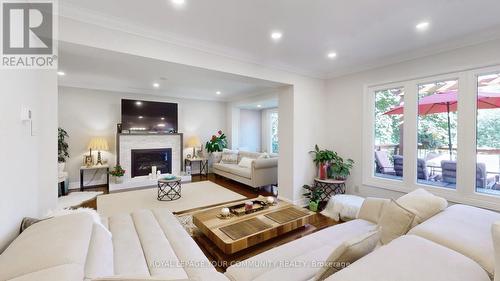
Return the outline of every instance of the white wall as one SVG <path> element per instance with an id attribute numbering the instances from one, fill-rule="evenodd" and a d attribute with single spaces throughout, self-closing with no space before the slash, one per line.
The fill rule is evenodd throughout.
<path id="1" fill-rule="evenodd" d="M 354 194 L 357 186 L 360 195 L 369 196 L 398 197 L 402 193 L 362 185 L 362 170 L 361 172 L 363 133 L 363 103 L 364 87 L 369 85 L 400 81 L 457 71 L 462 71 L 466 69 L 500 64 L 500 40 L 460 49 L 440 54 L 376 69 L 329 80 L 327 86 L 327 105 L 329 114 L 326 122 L 329 128 L 328 138 L 330 146 L 344 156 L 354 159 L 356 164 L 348 184 L 348 191 Z"/>
<path id="2" fill-rule="evenodd" d="M 136 94 L 65 87 L 59 87 L 59 126 L 67 130 L 69 136 L 70 158 L 67 162 L 67 168 L 70 178 L 70 187 L 74 188 L 79 186 L 79 168 L 82 164 L 84 154 L 88 154 L 87 146 L 91 136 L 103 136 L 109 141 L 110 151 L 102 154 L 104 158 L 109 159 L 111 164 L 115 164 L 116 138 L 116 124 L 121 122 L 121 98 L 179 103 L 179 132 L 184 133 L 184 140 L 193 135 L 199 136 L 202 141 L 202 145 L 214 134 L 220 129 L 225 130 L 226 120 L 226 106 L 224 102 L 205 101 Z M 105 174 L 99 174 L 91 184 L 92 174 L 84 180 L 86 185 L 103 183 Z M 192 149 L 186 148 L 184 153 L 192 153 Z"/>
<path id="3" fill-rule="evenodd" d="M 261 127 L 262 123 L 261 118 L 261 110 L 252 110 L 240 109 L 239 134 L 239 148 L 243 150 L 255 152 L 261 152 Z"/>
<path id="4" fill-rule="evenodd" d="M 326 128 L 317 120 L 324 120 L 326 115 L 323 109 L 325 104 L 325 84 L 323 80 L 305 77 L 300 75 L 259 65 L 193 48 L 173 44 L 158 38 L 152 38 L 130 33 L 126 30 L 121 30 L 117 28 L 109 28 L 90 22 L 85 23 L 66 18 L 60 18 L 59 38 L 62 41 L 94 47 L 188 65 L 273 81 L 289 85 L 279 95 L 280 113 L 280 142 L 281 156 L 279 162 L 279 175 L 280 195 L 298 203 L 302 198 L 302 185 L 311 181 L 315 173 L 315 169 L 308 152 L 316 143 L 321 145 L 326 143 Z"/>
<path id="5" fill-rule="evenodd" d="M 1 180 L 0 195 L 0 252 L 17 236 L 22 218 L 27 216 L 38 217 L 44 214 L 49 209 L 55 207 L 57 198 L 57 76 L 55 70 L 0 70 L 0 83 L 2 90 L 0 105 L 0 146 L 2 150 L 2 159 L 0 163 L 0 176 Z M 23 107 L 30 107 L 33 113 L 33 135 L 29 122 L 21 122 L 21 111 Z"/>

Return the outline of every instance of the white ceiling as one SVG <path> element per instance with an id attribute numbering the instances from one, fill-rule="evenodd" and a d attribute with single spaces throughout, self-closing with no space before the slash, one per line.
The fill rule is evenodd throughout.
<path id="1" fill-rule="evenodd" d="M 145 94 L 194 99 L 226 101 L 236 100 L 266 92 L 284 85 L 278 83 L 210 70 L 172 63 L 136 56 L 83 46 L 61 42 L 59 46 L 59 70 L 65 72 L 66 76 L 59 76 L 59 85 L 63 86 Z M 153 83 L 160 83 L 160 88 L 154 88 Z M 222 93 L 216 96 L 217 91 Z"/>
<path id="2" fill-rule="evenodd" d="M 63 16 L 131 31 L 172 41 L 247 61 L 317 77 L 330 77 L 398 62 L 460 47 L 500 38 L 500 0 L 421 0 L 417 1 L 381 0 L 348 1 L 340 0 L 188 0 L 183 8 L 175 8 L 169 0 L 150 0 L 146 1 L 126 0 L 65 0 L 61 2 Z M 415 25 L 423 20 L 430 21 L 431 26 L 428 31 L 420 33 L 415 30 Z M 272 30 L 283 31 L 283 38 L 277 43 L 270 40 L 269 35 Z M 333 61 L 326 58 L 326 54 L 332 50 L 339 54 Z"/>

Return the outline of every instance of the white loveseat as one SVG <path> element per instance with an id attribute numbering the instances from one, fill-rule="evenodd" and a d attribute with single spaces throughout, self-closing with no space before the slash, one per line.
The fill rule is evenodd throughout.
<path id="1" fill-rule="evenodd" d="M 119 280 L 137 279 L 142 280 L 214 280 L 228 281 L 225 276 L 217 272 L 196 244 L 183 228 L 172 213 L 165 209 L 141 210 L 134 213 L 112 216 L 103 223 L 108 226 L 111 233 L 103 226 L 95 222 L 90 214 L 85 213 L 73 214 L 54 218 L 34 224 L 24 231 L 0 256 L 0 280 L 21 281 L 51 281 L 94 280 L 98 278 L 110 277 Z"/>
<path id="2" fill-rule="evenodd" d="M 269 155 L 269 158 L 262 158 L 262 156 L 266 154 L 262 153 L 239 151 L 238 154 L 238 163 L 233 164 L 229 164 L 221 162 L 221 153 L 214 153 L 212 169 L 214 174 L 225 177 L 244 184 L 254 188 L 258 188 L 270 185 L 275 185 L 278 181 L 278 157 L 275 155 Z M 253 159 L 250 167 L 243 167 L 238 164 L 243 157 Z"/>

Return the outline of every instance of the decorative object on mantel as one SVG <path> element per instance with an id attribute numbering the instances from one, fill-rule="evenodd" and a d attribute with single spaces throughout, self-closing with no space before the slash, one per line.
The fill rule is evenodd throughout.
<path id="1" fill-rule="evenodd" d="M 200 138 L 197 136 L 192 136 L 187 139 L 186 146 L 188 148 L 192 148 L 193 152 L 191 156 L 192 159 L 196 159 L 197 158 L 196 149 L 197 147 L 201 147 L 202 146 Z"/>
<path id="2" fill-rule="evenodd" d="M 225 148 L 227 148 L 227 138 L 224 133 L 220 129 L 217 134 L 218 135 L 213 135 L 211 139 L 206 143 L 205 147 L 209 153 L 217 152 L 221 152 Z"/>
<path id="3" fill-rule="evenodd" d="M 108 143 L 106 139 L 101 137 L 93 137 L 90 142 L 88 146 L 88 148 L 90 151 L 90 155 L 92 158 L 92 150 L 96 150 L 98 151 L 98 155 L 96 165 L 103 165 L 102 159 L 101 156 L 101 151 L 107 151 L 109 148 Z"/>
<path id="4" fill-rule="evenodd" d="M 113 179 L 116 184 L 119 184 L 123 182 L 123 181 L 122 177 L 124 176 L 126 171 L 119 165 L 116 165 L 113 169 L 113 170 L 108 173 L 112 176 L 113 176 Z"/>
<path id="5" fill-rule="evenodd" d="M 351 159 L 344 160 L 343 158 L 339 156 L 337 152 L 326 149 L 320 149 L 318 145 L 315 145 L 315 150 L 309 152 L 314 155 L 313 162 L 317 165 L 318 169 L 318 178 L 321 180 L 325 180 L 328 178 L 333 178 L 339 180 L 345 180 L 350 175 L 350 171 L 354 165 L 354 161 Z"/>
<path id="6" fill-rule="evenodd" d="M 63 129 L 62 128 L 58 128 L 58 153 L 59 173 L 65 172 L 64 171 L 66 159 L 70 156 L 68 151 L 69 147 L 69 146 L 66 140 L 69 136 L 67 132 Z"/>

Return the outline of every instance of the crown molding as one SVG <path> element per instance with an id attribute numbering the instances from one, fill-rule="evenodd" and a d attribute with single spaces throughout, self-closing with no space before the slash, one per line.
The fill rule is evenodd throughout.
<path id="1" fill-rule="evenodd" d="M 98 11 L 82 8 L 70 3 L 61 1 L 60 8 L 60 17 L 84 23 L 118 31 L 129 34 L 170 44 L 203 52 L 209 54 L 245 63 L 256 65 L 274 70 L 286 72 L 315 79 L 326 79 L 325 73 L 321 73 L 308 71 L 285 64 L 271 63 L 265 63 L 258 58 L 247 53 L 244 53 L 237 50 L 199 40 L 179 36 L 165 31 L 159 32 L 140 24 L 127 22 L 125 19 L 104 14 Z"/>

